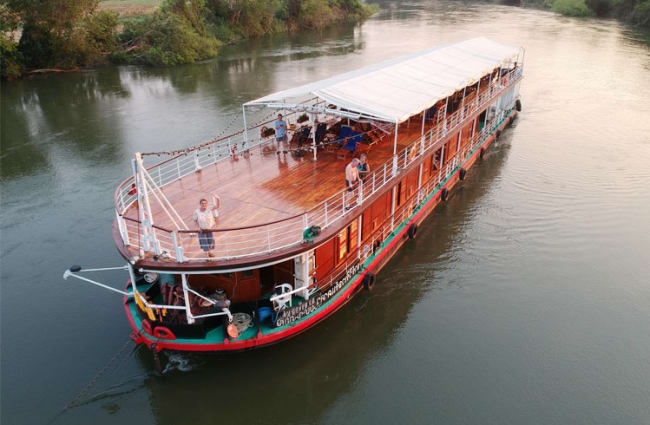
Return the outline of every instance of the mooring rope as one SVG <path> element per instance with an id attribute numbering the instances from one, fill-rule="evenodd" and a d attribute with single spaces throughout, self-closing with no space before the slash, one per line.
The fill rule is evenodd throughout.
<path id="1" fill-rule="evenodd" d="M 130 337 L 125 343 L 108 362 L 72 400 L 57 414 L 48 423 L 48 425 L 52 424 L 55 421 L 67 411 L 70 409 L 80 406 L 79 401 L 83 397 L 93 388 L 101 377 L 114 365 L 119 365 L 118 360 L 126 350 L 131 343 Z M 139 347 L 138 345 L 132 352 L 132 354 L 136 352 Z"/>

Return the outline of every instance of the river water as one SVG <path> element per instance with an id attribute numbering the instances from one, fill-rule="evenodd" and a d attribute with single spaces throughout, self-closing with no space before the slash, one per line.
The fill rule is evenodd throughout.
<path id="1" fill-rule="evenodd" d="M 224 48 L 218 60 L 168 69 L 110 68 L 2 84 L 2 424 L 74 423 L 201 424 L 393 424 L 397 423 L 484 424 L 650 424 L 650 52 L 648 38 L 613 21 L 569 19 L 542 11 L 484 4 L 437 2 L 382 3 L 382 12 L 360 26 L 340 26 L 320 32 L 271 37 Z M 417 236 L 381 271 L 374 292 L 361 294 L 340 312 L 303 336 L 267 349 L 226 357 L 176 356 L 171 371 L 161 376 L 155 373 L 150 353 L 128 346 L 69 411 L 57 416 L 126 343 L 130 331 L 118 296 L 60 276 L 68 265 L 111 266 L 123 264 L 111 241 L 112 191 L 129 173 L 132 153 L 187 146 L 210 138 L 225 128 L 244 100 L 428 47 L 481 35 L 527 48 L 522 91 L 523 113 L 447 203 L 435 211 Z M 121 287 L 123 274 L 107 274 L 104 279 Z"/>

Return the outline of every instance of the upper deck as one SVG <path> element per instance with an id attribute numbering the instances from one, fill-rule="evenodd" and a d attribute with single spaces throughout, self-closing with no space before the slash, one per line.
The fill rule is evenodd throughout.
<path id="1" fill-rule="evenodd" d="M 362 116 L 353 118 L 351 123 L 364 136 L 353 152 L 341 148 L 339 143 L 347 143 L 350 138 L 338 138 L 338 128 L 314 149 L 313 119 L 327 123 L 330 128 L 350 123 L 344 108 L 315 109 L 319 105 L 297 104 L 288 116 L 290 123 L 295 123 L 297 115 L 309 112 L 311 120 L 302 126 L 312 128 L 309 138 L 300 147 L 295 141 L 284 147 L 289 153 L 277 153 L 275 137 L 262 138 L 259 131 L 262 124 L 228 137 L 174 153 L 169 160 L 148 167 L 138 158 L 134 163 L 135 178 L 126 179 L 114 194 L 119 238 L 116 242 L 125 257 L 169 265 L 181 263 L 223 264 L 233 260 L 245 260 L 301 247 L 304 229 L 313 225 L 333 229 L 346 225 L 345 215 L 352 214 L 374 195 L 392 186 L 402 171 L 443 143 L 521 79 L 521 66 L 516 63 L 510 66 L 498 66 L 483 74 L 466 86 L 405 120 L 391 124 Z M 210 199 L 217 193 L 221 202 L 214 232 L 215 246 L 208 254 L 201 249 L 193 214 L 202 198 Z M 371 173 L 355 191 L 349 193 L 345 187 L 345 167 L 350 160 L 366 152 Z M 294 131 L 288 131 L 289 140 L 293 139 Z M 299 123 L 294 132 L 301 131 Z"/>

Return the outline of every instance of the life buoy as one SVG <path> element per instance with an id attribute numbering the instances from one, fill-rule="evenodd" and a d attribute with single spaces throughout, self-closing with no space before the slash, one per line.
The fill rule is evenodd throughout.
<path id="1" fill-rule="evenodd" d="M 416 223 L 412 223 L 409 227 L 408 230 L 408 235 L 409 239 L 414 239 L 416 235 L 418 228 L 418 227 Z"/>
<path id="2" fill-rule="evenodd" d="M 459 180 L 462 181 L 464 180 L 466 173 L 466 169 L 462 168 L 459 171 Z"/>
<path id="3" fill-rule="evenodd" d="M 485 154 L 485 149 L 482 147 L 480 150 L 479 156 L 482 160 Z"/>
<path id="4" fill-rule="evenodd" d="M 447 200 L 448 195 L 448 191 L 447 188 L 443 188 L 441 191 L 440 198 L 443 202 Z"/>
<path id="5" fill-rule="evenodd" d="M 518 112 L 520 112 L 522 109 L 522 104 L 520 100 L 521 99 L 517 99 L 515 103 L 515 107 Z"/>
<path id="6" fill-rule="evenodd" d="M 260 134 L 261 138 L 262 138 L 266 137 L 264 135 L 265 132 L 268 128 L 266 126 L 262 126 L 260 130 Z"/>
<path id="7" fill-rule="evenodd" d="M 231 339 L 235 339 L 239 337 L 239 333 L 237 328 L 233 323 L 229 323 L 226 328 L 226 332 L 229 338 Z"/>
<path id="8" fill-rule="evenodd" d="M 158 326 L 154 328 L 153 336 L 160 339 L 174 340 L 177 338 L 176 337 L 172 331 L 166 327 L 162 326 Z"/>
<path id="9" fill-rule="evenodd" d="M 365 290 L 371 291 L 373 290 L 375 282 L 375 276 L 372 272 L 367 272 L 364 276 L 362 283 Z"/>
<path id="10" fill-rule="evenodd" d="M 141 323 L 141 325 L 142 329 L 148 334 L 151 335 L 153 335 L 151 323 L 147 319 L 143 319 Z"/>

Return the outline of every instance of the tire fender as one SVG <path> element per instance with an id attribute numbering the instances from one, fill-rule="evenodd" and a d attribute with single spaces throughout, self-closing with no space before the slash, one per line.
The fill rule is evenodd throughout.
<path id="1" fill-rule="evenodd" d="M 362 283 L 365 290 L 371 291 L 373 290 L 375 282 L 375 275 L 371 272 L 367 272 L 364 276 Z"/>
<path id="2" fill-rule="evenodd" d="M 447 200 L 448 196 L 448 192 L 447 188 L 443 188 L 441 191 L 440 198 L 444 203 Z"/>
<path id="3" fill-rule="evenodd" d="M 416 235 L 418 228 L 417 224 L 415 223 L 413 223 L 409 226 L 408 231 L 408 238 L 410 239 L 414 239 Z"/>
<path id="4" fill-rule="evenodd" d="M 515 103 L 515 107 L 518 112 L 520 112 L 522 109 L 522 104 L 520 99 L 517 99 Z"/>
<path id="5" fill-rule="evenodd" d="M 461 168 L 459 171 L 459 180 L 463 182 L 466 174 L 466 170 L 465 168 Z"/>

